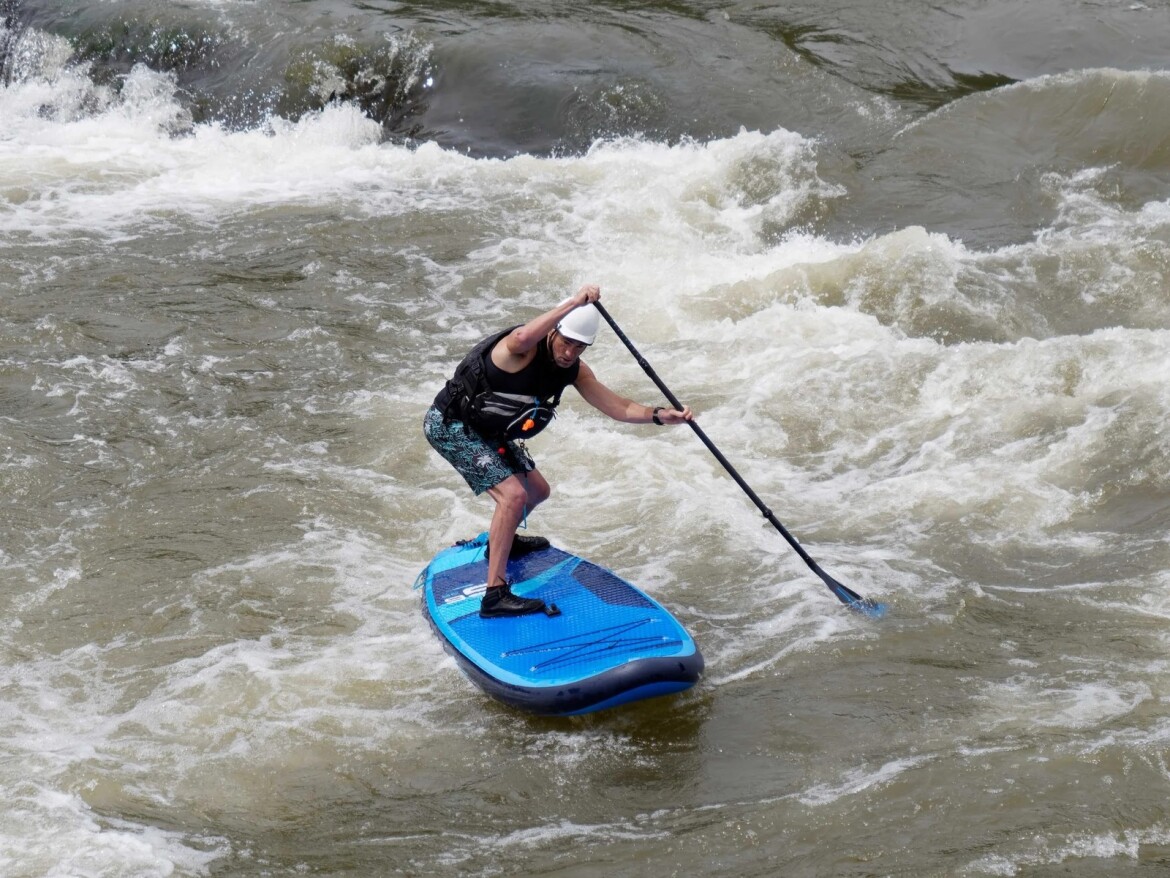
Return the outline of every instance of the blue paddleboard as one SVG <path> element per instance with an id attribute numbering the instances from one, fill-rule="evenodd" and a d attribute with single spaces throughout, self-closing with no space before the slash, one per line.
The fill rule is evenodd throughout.
<path id="1" fill-rule="evenodd" d="M 487 533 L 441 551 L 419 575 L 424 611 L 443 645 L 474 684 L 502 702 L 541 715 L 583 714 L 687 689 L 697 681 L 703 669 L 703 659 L 691 636 L 667 610 L 634 586 L 608 570 L 551 546 L 508 561 L 507 572 L 515 595 L 540 598 L 560 611 L 558 616 L 539 613 L 516 617 L 480 619 L 478 612 L 487 574 Z"/>

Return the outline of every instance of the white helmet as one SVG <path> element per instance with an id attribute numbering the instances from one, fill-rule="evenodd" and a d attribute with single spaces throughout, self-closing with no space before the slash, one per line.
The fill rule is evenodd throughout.
<path id="1" fill-rule="evenodd" d="M 563 318 L 556 327 L 557 331 L 564 337 L 590 345 L 594 342 L 599 327 L 600 315 L 592 303 L 577 307 Z"/>

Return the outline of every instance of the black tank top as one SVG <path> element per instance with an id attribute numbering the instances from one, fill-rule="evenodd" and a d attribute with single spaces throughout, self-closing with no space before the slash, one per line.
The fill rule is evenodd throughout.
<path id="1" fill-rule="evenodd" d="M 550 357 L 546 338 L 540 341 L 533 360 L 517 373 L 508 373 L 498 368 L 491 360 L 489 350 L 483 356 L 483 375 L 491 390 L 496 392 L 530 394 L 546 400 L 576 381 L 579 371 L 579 360 L 567 368 L 559 368 Z M 434 405 L 446 412 L 457 397 L 462 395 L 461 385 L 454 379 L 445 383 L 434 400 Z M 500 337 L 497 344 L 517 326 L 502 333 L 497 333 Z M 467 357 L 459 366 L 465 365 Z M 482 341 L 487 341 L 493 336 L 489 336 Z"/>
<path id="2" fill-rule="evenodd" d="M 544 399 L 553 396 L 576 381 L 579 371 L 579 361 L 575 361 L 569 368 L 558 367 L 550 354 L 546 337 L 539 342 L 535 355 L 527 365 L 517 372 L 512 373 L 502 370 L 493 362 L 489 353 L 485 360 L 487 382 L 493 391 L 505 393 L 528 394 Z"/>

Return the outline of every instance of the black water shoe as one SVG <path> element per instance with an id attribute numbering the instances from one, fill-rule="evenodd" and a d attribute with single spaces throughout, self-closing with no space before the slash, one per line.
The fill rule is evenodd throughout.
<path id="1" fill-rule="evenodd" d="M 541 536 L 529 536 L 516 534 L 509 553 L 509 559 L 515 559 L 550 546 L 548 539 Z M 485 552 L 485 559 L 490 558 L 490 546 Z"/>
<path id="2" fill-rule="evenodd" d="M 520 616 L 545 611 L 545 602 L 539 599 L 519 597 L 511 592 L 510 583 L 506 582 L 504 584 L 487 589 L 482 599 L 479 614 L 481 618 Z"/>

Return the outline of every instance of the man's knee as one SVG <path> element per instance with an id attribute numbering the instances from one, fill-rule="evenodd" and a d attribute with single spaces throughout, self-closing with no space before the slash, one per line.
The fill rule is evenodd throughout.
<path id="1" fill-rule="evenodd" d="M 498 484 L 492 491 L 495 501 L 509 509 L 520 512 L 529 501 L 529 495 L 526 486 L 520 482 L 518 478 L 513 476 Z"/>

